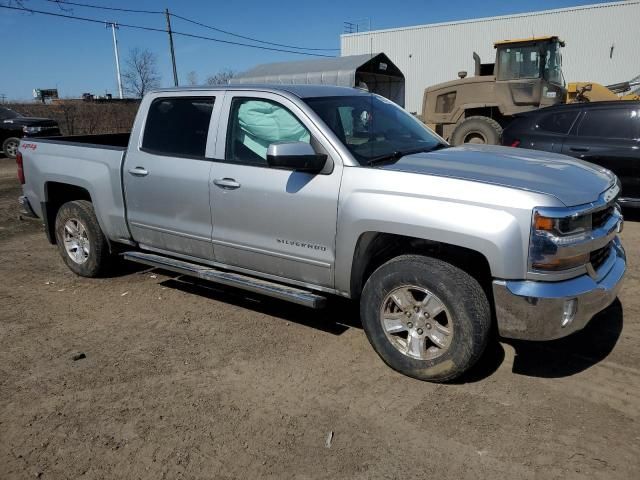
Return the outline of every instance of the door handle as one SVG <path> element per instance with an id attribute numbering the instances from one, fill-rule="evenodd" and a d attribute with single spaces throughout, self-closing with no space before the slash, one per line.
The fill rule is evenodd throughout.
<path id="1" fill-rule="evenodd" d="M 236 182 L 235 179 L 229 178 L 221 178 L 217 179 L 214 179 L 213 182 L 215 185 L 223 189 L 230 190 L 236 189 L 240 187 L 240 183 Z"/>
<path id="2" fill-rule="evenodd" d="M 587 147 L 570 147 L 569 150 L 573 152 L 588 152 L 590 149 Z"/>
<path id="3" fill-rule="evenodd" d="M 146 176 L 150 173 L 143 167 L 138 167 L 132 168 L 128 170 L 131 175 L 142 177 L 142 176 Z"/>

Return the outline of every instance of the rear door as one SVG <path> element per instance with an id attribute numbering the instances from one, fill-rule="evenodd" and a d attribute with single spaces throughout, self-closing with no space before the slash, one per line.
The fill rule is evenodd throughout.
<path id="1" fill-rule="evenodd" d="M 212 162 L 207 159 L 207 151 L 214 151 L 217 123 L 215 119 L 219 112 L 222 98 L 210 94 L 199 94 L 192 92 L 176 93 L 171 96 L 157 96 L 145 99 L 140 111 L 149 111 L 143 126 L 137 122 L 126 158 L 123 173 L 128 223 L 133 237 L 143 248 L 209 260 L 213 259 L 213 248 L 211 244 L 212 222 L 211 218 L 209 178 Z"/>
<path id="2" fill-rule="evenodd" d="M 216 262 L 273 276 L 329 288 L 333 287 L 333 272 L 338 198 L 342 167 L 341 159 L 323 134 L 300 107 L 289 99 L 277 94 L 227 91 L 217 144 L 217 159 L 211 173 L 212 204 L 214 221 L 213 236 Z M 269 143 L 298 141 L 310 143 L 317 152 L 329 155 L 324 172 L 316 174 L 272 168 L 267 165 L 266 152 Z"/>
<path id="3" fill-rule="evenodd" d="M 580 110 L 571 107 L 571 109 L 557 110 L 550 112 L 541 114 L 536 117 L 531 127 L 533 131 L 531 145 L 526 148 L 548 151 L 558 153 L 562 152 L 564 142 L 567 137 L 579 114 Z"/>
<path id="4" fill-rule="evenodd" d="M 562 153 L 602 166 L 610 170 L 618 176 L 622 185 L 621 197 L 640 198 L 640 169 L 638 165 L 640 160 L 640 107 L 636 104 L 626 104 L 622 104 L 586 108 L 577 126 L 565 140 Z"/>

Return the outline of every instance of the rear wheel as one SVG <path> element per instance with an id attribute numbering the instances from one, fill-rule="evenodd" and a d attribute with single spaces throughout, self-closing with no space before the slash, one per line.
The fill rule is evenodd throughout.
<path id="1" fill-rule="evenodd" d="M 100 228 L 91 202 L 84 200 L 78 200 L 63 204 L 57 212 L 55 223 L 56 242 L 60 253 L 67 266 L 76 274 L 86 277 L 97 277 L 105 271 L 109 263 L 110 257 L 107 240 Z"/>
<path id="2" fill-rule="evenodd" d="M 20 142 L 20 138 L 12 137 L 7 139 L 3 143 L 2 148 L 5 155 L 10 158 L 15 159 L 17 155 Z"/>
<path id="3" fill-rule="evenodd" d="M 502 133 L 502 128 L 497 121 L 488 117 L 480 116 L 472 116 L 461 122 L 455 129 L 451 137 L 451 143 L 454 145 L 460 145 L 465 143 L 478 144 L 498 145 L 500 142 L 500 137 Z"/>
<path id="4" fill-rule="evenodd" d="M 454 379 L 474 365 L 484 350 L 489 337 L 491 315 L 488 300 L 482 288 L 476 280 L 465 272 L 441 260 L 423 256 L 407 255 L 393 259 L 376 270 L 367 281 L 361 299 L 361 316 L 364 329 L 370 342 L 383 361 L 392 368 L 408 376 L 429 381 L 445 381 Z"/>

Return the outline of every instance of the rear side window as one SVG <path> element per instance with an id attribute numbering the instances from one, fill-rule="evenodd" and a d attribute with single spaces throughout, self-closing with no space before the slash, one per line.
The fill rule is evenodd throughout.
<path id="1" fill-rule="evenodd" d="M 535 129 L 547 132 L 561 134 L 567 134 L 571 128 L 578 114 L 578 111 L 569 111 L 565 112 L 559 112 L 547 114 L 539 118 L 535 125 Z"/>
<path id="2" fill-rule="evenodd" d="M 208 131 L 214 102 L 214 97 L 178 97 L 155 99 L 150 106 L 143 136 L 142 148 L 148 152 L 164 155 L 204 158 Z"/>
<path id="3" fill-rule="evenodd" d="M 614 108 L 610 109 L 600 109 L 588 110 L 579 126 L 578 132 L 578 136 L 591 137 L 627 139 L 636 139 L 640 138 L 640 109 L 626 108 Z"/>

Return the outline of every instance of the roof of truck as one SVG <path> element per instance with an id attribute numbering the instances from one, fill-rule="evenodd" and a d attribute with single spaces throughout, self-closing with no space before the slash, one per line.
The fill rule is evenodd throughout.
<path id="1" fill-rule="evenodd" d="M 326 85 L 264 84 L 236 84 L 232 85 L 198 86 L 167 88 L 153 90 L 151 93 L 178 92 L 191 92 L 231 90 L 236 91 L 259 91 L 275 93 L 287 92 L 301 98 L 362 95 L 367 95 L 371 92 L 357 88 Z"/>
<path id="2" fill-rule="evenodd" d="M 532 116 L 558 111 L 580 109 L 592 109 L 616 107 L 617 108 L 636 108 L 640 107 L 640 100 L 613 100 L 609 101 L 577 102 L 565 104 L 558 104 L 542 108 L 515 114 L 519 117 Z"/>
<path id="3" fill-rule="evenodd" d="M 564 41 L 560 40 L 558 36 L 552 35 L 554 36 L 544 36 L 534 37 L 536 36 L 525 38 L 511 39 L 507 39 L 501 40 L 494 42 L 494 47 L 501 45 L 509 44 L 522 43 L 537 41 L 547 41 L 558 40 L 564 47 Z"/>

